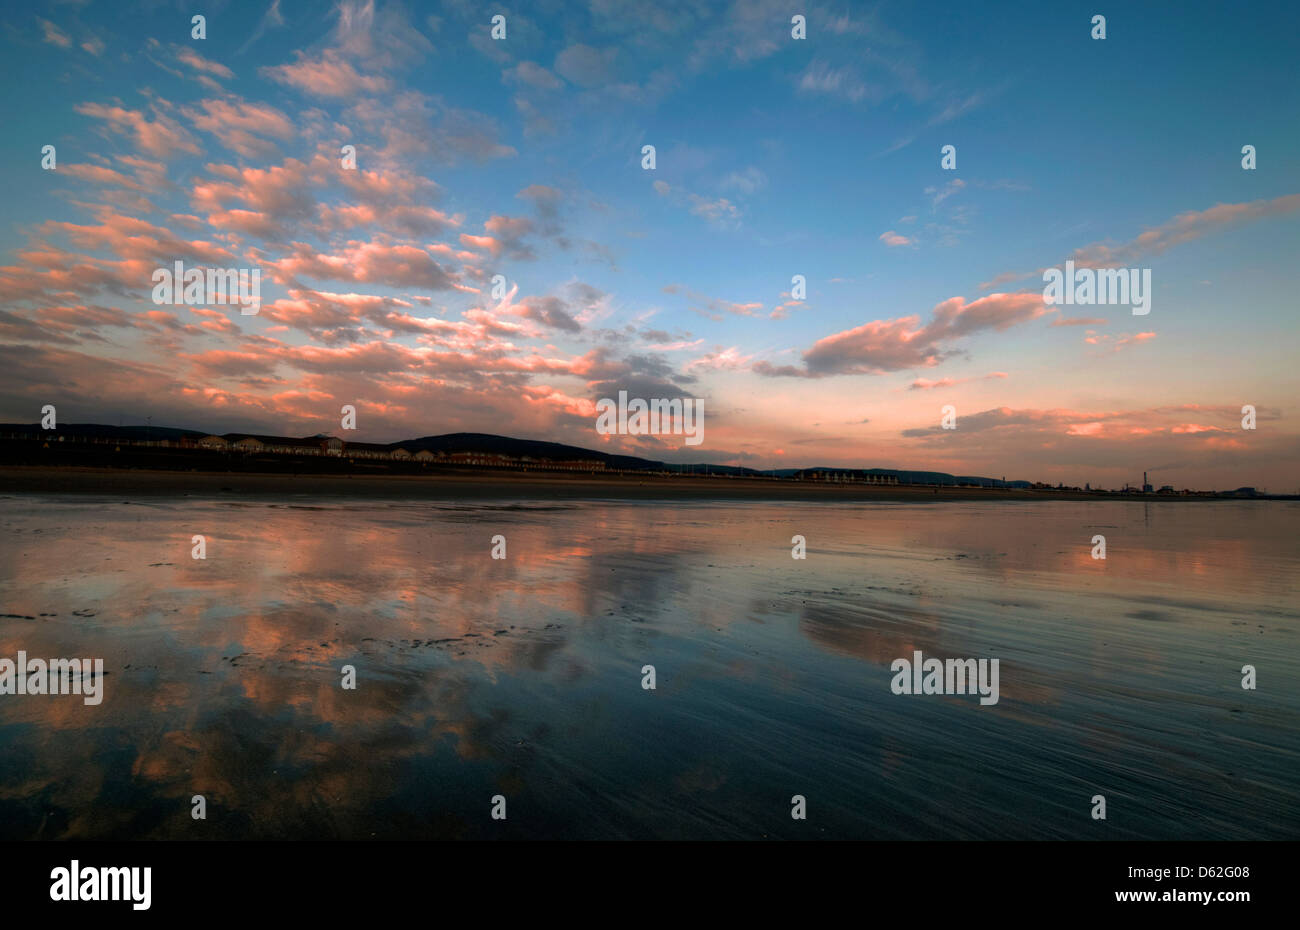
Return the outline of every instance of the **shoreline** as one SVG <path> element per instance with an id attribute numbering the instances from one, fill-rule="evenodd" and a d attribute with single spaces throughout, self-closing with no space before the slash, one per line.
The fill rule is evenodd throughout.
<path id="1" fill-rule="evenodd" d="M 491 499 L 498 498 L 676 500 L 849 501 L 951 502 L 960 501 L 1107 501 L 1176 502 L 1234 500 L 1226 497 L 1194 496 L 1121 495 L 1049 490 L 1023 490 L 914 486 L 879 486 L 728 477 L 669 477 L 628 474 L 589 475 L 447 472 L 431 475 L 371 475 L 190 471 L 102 468 L 82 466 L 34 466 L 0 465 L 0 494 L 133 494 L 167 496 L 282 496 L 286 494 L 337 497 L 436 499 Z M 1256 500 L 1297 498 L 1260 496 Z"/>

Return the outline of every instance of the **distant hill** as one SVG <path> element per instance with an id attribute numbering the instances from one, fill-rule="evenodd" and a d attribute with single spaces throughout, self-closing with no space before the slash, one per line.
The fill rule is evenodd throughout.
<path id="1" fill-rule="evenodd" d="M 608 468 L 627 470 L 662 470 L 667 467 L 664 463 L 623 455 L 615 455 L 553 442 L 519 439 L 490 434 L 468 433 L 456 433 L 401 441 L 388 444 L 389 448 L 403 448 L 413 453 L 426 449 L 433 452 L 482 452 L 556 460 L 596 460 L 604 462 Z"/>

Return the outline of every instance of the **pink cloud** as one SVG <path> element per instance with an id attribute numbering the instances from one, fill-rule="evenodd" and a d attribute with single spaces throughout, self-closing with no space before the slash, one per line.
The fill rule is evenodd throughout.
<path id="1" fill-rule="evenodd" d="M 181 46 L 177 54 L 177 60 L 198 72 L 209 74 L 225 79 L 234 78 L 234 73 L 226 65 L 207 59 L 188 46 Z"/>
<path id="2" fill-rule="evenodd" d="M 320 279 L 383 284 L 395 287 L 413 287 L 437 290 L 451 288 L 455 276 L 443 269 L 425 249 L 407 245 L 387 245 L 377 242 L 351 242 L 338 254 L 319 252 L 305 243 L 294 243 L 291 255 L 269 263 L 284 277 L 276 276 L 283 281 L 291 281 L 303 276 Z"/>
<path id="3" fill-rule="evenodd" d="M 1158 255 L 1178 245 L 1224 229 L 1271 217 L 1285 215 L 1300 210 L 1300 193 L 1266 200 L 1216 205 L 1205 210 L 1184 212 L 1162 225 L 1145 231 L 1129 242 L 1120 244 L 1096 243 L 1077 249 L 1071 256 L 1077 264 L 1094 268 L 1132 265 L 1145 256 Z"/>
<path id="4" fill-rule="evenodd" d="M 1103 347 L 1112 352 L 1117 352 L 1127 347 L 1147 341 L 1156 337 L 1157 333 L 1149 331 L 1132 334 L 1098 334 L 1090 329 L 1085 336 L 1084 342 L 1093 345 Z"/>
<path id="5" fill-rule="evenodd" d="M 932 367 L 952 352 L 947 343 L 984 330 L 1001 331 L 1050 313 L 1040 294 L 992 294 L 969 303 L 962 297 L 950 298 L 933 308 L 931 322 L 922 327 L 918 315 L 873 321 L 819 340 L 803 354 L 804 367 L 772 365 L 766 362 L 756 364 L 753 371 L 769 377 L 787 376 L 813 378 L 847 374 L 872 374 L 918 367 Z"/>
<path id="6" fill-rule="evenodd" d="M 210 133 L 225 145 L 246 158 L 260 158 L 275 152 L 275 146 L 264 137 L 286 140 L 294 137 L 294 128 L 288 117 L 276 108 L 265 104 L 251 104 L 236 98 L 224 99 L 205 99 L 195 107 L 183 108 L 182 112 L 200 130 Z"/>
<path id="7" fill-rule="evenodd" d="M 724 348 L 720 347 L 711 352 L 691 360 L 685 366 L 686 371 L 697 370 L 737 370 L 749 367 L 753 356 L 743 354 L 738 347 L 733 347 Z"/>
<path id="8" fill-rule="evenodd" d="M 261 73 L 266 77 L 309 94 L 326 97 L 341 98 L 354 97 L 362 93 L 388 93 L 391 89 L 391 82 L 383 76 L 362 74 L 335 49 L 327 49 L 316 59 L 309 58 L 299 51 L 295 53 L 297 59 L 294 63 L 261 68 Z"/>
<path id="9" fill-rule="evenodd" d="M 1001 380 L 1009 377 L 1008 373 L 995 371 L 980 377 L 956 378 L 946 378 L 935 380 L 919 378 L 909 384 L 909 390 L 930 390 L 955 386 L 961 384 L 984 380 Z"/>
<path id="10" fill-rule="evenodd" d="M 1062 317 L 1053 321 L 1050 325 L 1054 327 L 1079 326 L 1091 326 L 1104 325 L 1109 321 L 1104 318 L 1080 317 L 1070 318 Z"/>
<path id="11" fill-rule="evenodd" d="M 73 108 L 78 112 L 103 121 L 115 132 L 131 134 L 138 149 L 158 158 L 167 159 L 179 152 L 200 155 L 200 149 L 191 135 L 177 122 L 154 108 L 154 120 L 149 120 L 142 112 L 121 107 L 89 103 L 82 103 Z"/>
<path id="12" fill-rule="evenodd" d="M 72 39 L 61 30 L 53 23 L 47 20 L 37 18 L 40 24 L 42 29 L 44 41 L 62 48 L 70 48 L 72 44 Z"/>

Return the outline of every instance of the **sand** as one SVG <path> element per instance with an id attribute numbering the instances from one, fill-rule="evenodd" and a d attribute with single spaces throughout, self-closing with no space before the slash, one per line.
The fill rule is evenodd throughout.
<path id="1" fill-rule="evenodd" d="M 1300 506 L 1244 501 L 1149 509 L 1118 501 L 914 504 L 886 502 L 383 500 L 121 495 L 12 495 L 0 505 L 0 655 L 103 659 L 103 703 L 90 707 L 77 695 L 0 698 L 0 840 L 741 839 L 1289 839 L 1300 821 L 1300 597 Z M 983 705 L 979 695 L 894 694 L 894 661 L 923 657 L 999 660 L 998 703 Z M 1090 798 L 1107 794 L 1110 820 L 1092 821 Z M 1259 666 L 1259 690 L 1240 687 L 1244 663 Z M 1096 532 L 1112 546 L 1107 561 L 1089 557 Z M 491 819 L 490 799 L 508 797 L 508 821 Z M 190 818 L 193 794 L 207 797 L 208 820 Z M 807 798 L 808 820 L 790 818 L 792 795 Z M 807 536 L 807 559 L 792 559 L 793 535 Z M 206 536 L 206 559 L 193 559 L 193 535 Z M 507 559 L 492 558 L 497 533 L 509 542 Z M 344 665 L 355 669 L 357 689 L 341 688 Z M 645 665 L 656 668 L 656 689 L 642 688 Z"/>

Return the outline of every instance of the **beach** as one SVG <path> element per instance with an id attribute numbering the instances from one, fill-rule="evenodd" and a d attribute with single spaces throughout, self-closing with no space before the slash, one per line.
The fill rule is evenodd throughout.
<path id="1" fill-rule="evenodd" d="M 1216 500 L 1177 508 L 1157 501 L 616 500 L 539 495 L 526 479 L 482 500 L 472 480 L 441 501 L 343 478 L 349 492 L 286 494 L 281 477 L 234 488 L 233 477 L 170 475 L 155 485 L 138 482 L 65 494 L 0 491 L 0 654 L 103 658 L 103 702 L 40 694 L 0 698 L 0 835 L 8 839 L 610 838 L 1029 839 L 1285 839 L 1300 827 L 1300 609 L 1300 504 Z M 999 659 L 999 701 L 987 706 L 975 695 L 893 694 L 891 663 L 915 655 Z M 1107 797 L 1109 819 L 1092 819 L 1093 796 Z M 1258 668 L 1258 689 L 1241 688 L 1245 664 Z M 1108 559 L 1091 557 L 1094 535 L 1107 536 Z M 807 820 L 791 819 L 793 796 L 806 799 Z M 496 796 L 509 806 L 504 821 L 488 816 Z M 190 817 L 194 796 L 206 799 L 206 820 Z M 791 558 L 794 536 L 806 538 L 806 559 Z M 356 689 L 342 688 L 344 666 L 355 669 Z"/>

